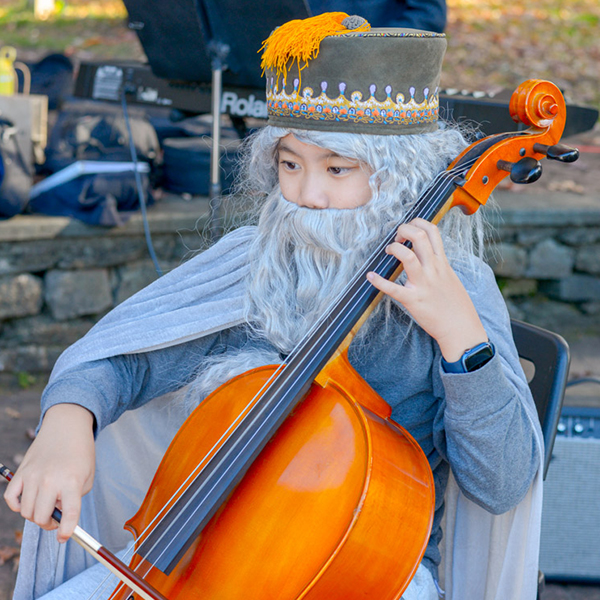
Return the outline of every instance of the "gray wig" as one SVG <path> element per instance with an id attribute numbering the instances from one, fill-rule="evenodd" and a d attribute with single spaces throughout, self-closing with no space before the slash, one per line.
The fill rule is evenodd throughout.
<path id="1" fill-rule="evenodd" d="M 257 335 L 268 340 L 278 351 L 246 350 L 205 358 L 199 366 L 198 375 L 190 389 L 194 404 L 223 381 L 250 368 L 279 361 L 277 351 L 289 353 L 312 324 L 324 311 L 334 295 L 348 282 L 383 233 L 402 221 L 423 190 L 466 146 L 466 140 L 456 128 L 446 128 L 430 134 L 397 136 L 380 136 L 295 130 L 265 127 L 246 140 L 235 195 L 251 207 L 249 220 L 258 222 L 257 238 L 250 252 L 252 267 L 247 287 L 247 320 Z M 342 156 L 362 162 L 371 168 L 370 185 L 373 197 L 366 205 L 353 209 L 311 209 L 299 207 L 282 199 L 279 189 L 277 156 L 279 140 L 291 133 L 302 142 L 326 148 Z M 479 262 L 476 257 L 482 250 L 483 222 L 480 216 L 468 217 L 453 209 L 442 221 L 441 230 L 447 255 L 452 262 L 464 261 L 475 270 Z M 359 339 L 367 334 L 373 315 L 384 309 L 387 321 L 392 300 L 388 296 L 378 307 L 359 333 Z"/>
<path id="2" fill-rule="evenodd" d="M 404 220 L 426 187 L 467 145 L 460 132 L 452 128 L 441 129 L 434 133 L 418 135 L 386 136 L 308 131 L 266 127 L 249 139 L 243 164 L 241 195 L 259 200 L 258 236 L 251 250 L 252 275 L 247 284 L 248 320 L 280 350 L 289 353 L 302 335 L 326 309 L 329 303 L 357 271 L 382 238 Z M 302 142 L 318 146 L 367 165 L 372 171 L 369 182 L 373 196 L 368 203 L 353 209 L 313 209 L 300 207 L 281 198 L 277 177 L 277 153 L 279 141 L 290 133 Z M 456 208 L 445 217 L 440 228 L 448 258 L 456 266 L 460 263 L 476 272 L 483 245 L 483 224 L 480 217 L 467 217 Z M 377 309 L 386 308 L 388 316 L 391 299 L 387 297 Z"/>

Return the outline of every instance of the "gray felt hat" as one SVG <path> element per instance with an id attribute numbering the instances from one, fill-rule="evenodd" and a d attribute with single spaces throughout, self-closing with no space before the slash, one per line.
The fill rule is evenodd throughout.
<path id="1" fill-rule="evenodd" d="M 264 44 L 263 66 L 265 70 L 268 113 L 268 123 L 275 126 L 315 130 L 379 134 L 408 134 L 429 132 L 437 129 L 439 101 L 438 90 L 446 41 L 444 34 L 411 29 L 387 28 L 371 28 L 361 17 L 339 17 L 338 31 L 321 38 L 308 52 L 305 47 L 302 53 L 297 50 L 298 40 L 303 45 L 312 20 L 323 19 L 326 15 L 285 24 L 287 31 L 275 30 Z M 278 34 L 285 39 L 284 43 L 274 38 Z M 294 27 L 300 27 L 300 33 L 296 34 Z M 326 13 L 330 15 L 344 15 L 344 13 Z M 270 48 L 272 56 L 266 56 Z"/>

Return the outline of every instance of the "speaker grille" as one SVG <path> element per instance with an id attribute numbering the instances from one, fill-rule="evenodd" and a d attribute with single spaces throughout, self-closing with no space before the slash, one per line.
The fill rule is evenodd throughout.
<path id="1" fill-rule="evenodd" d="M 571 581 L 600 581 L 600 435 L 600 409 L 588 409 L 579 412 L 571 408 L 563 411 L 544 490 L 540 562 L 540 568 L 548 579 Z"/>

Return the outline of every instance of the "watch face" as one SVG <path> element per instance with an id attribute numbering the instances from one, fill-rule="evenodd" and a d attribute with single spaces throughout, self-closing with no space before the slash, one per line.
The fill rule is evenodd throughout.
<path id="1" fill-rule="evenodd" d="M 493 347 L 489 342 L 474 349 L 473 351 L 463 358 L 464 365 L 466 372 L 471 372 L 477 370 L 488 362 L 494 355 L 494 351 Z"/>

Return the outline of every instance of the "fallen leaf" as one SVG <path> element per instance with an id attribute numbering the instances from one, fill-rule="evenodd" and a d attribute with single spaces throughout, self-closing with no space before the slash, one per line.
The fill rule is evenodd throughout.
<path id="1" fill-rule="evenodd" d="M 21 417 L 21 413 L 15 409 L 14 409 L 10 407 L 5 407 L 5 413 L 12 418 L 17 419 Z"/>
<path id="2" fill-rule="evenodd" d="M 21 545 L 23 536 L 23 531 L 21 530 L 15 530 L 14 533 L 14 537 L 16 542 L 20 545 Z"/>
<path id="3" fill-rule="evenodd" d="M 81 47 L 86 48 L 103 44 L 106 41 L 104 37 L 98 36 L 93 36 L 95 37 L 90 37 L 85 40 L 81 42 Z"/>
<path id="4" fill-rule="evenodd" d="M 0 549 L 0 565 L 2 565 L 9 561 L 18 556 L 20 552 L 19 548 L 15 547 L 3 546 Z"/>

